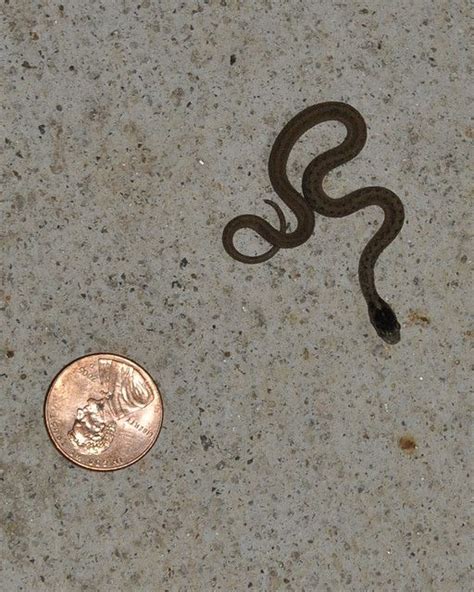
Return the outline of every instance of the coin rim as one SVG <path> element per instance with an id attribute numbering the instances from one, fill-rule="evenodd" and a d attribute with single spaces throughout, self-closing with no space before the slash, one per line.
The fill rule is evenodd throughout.
<path id="1" fill-rule="evenodd" d="M 46 394 L 43 406 L 43 418 L 48 435 L 53 444 L 54 448 L 65 458 L 70 462 L 80 467 L 96 472 L 108 472 L 120 470 L 128 467 L 134 464 L 143 458 L 150 450 L 156 442 L 161 432 L 164 419 L 164 411 L 163 398 L 159 387 L 156 381 L 147 370 L 133 359 L 117 354 L 109 352 L 96 352 L 83 355 L 73 360 L 63 367 L 55 375 L 50 384 Z M 156 434 L 152 441 L 142 454 L 128 463 L 119 466 L 107 468 L 101 467 L 89 466 L 78 461 L 72 458 L 64 451 L 59 446 L 56 442 L 49 424 L 49 419 L 47 411 L 47 403 L 56 381 L 63 372 L 72 365 L 87 358 L 96 356 L 112 356 L 126 362 L 130 362 L 136 366 L 150 378 L 156 389 L 161 406 L 161 420 Z"/>

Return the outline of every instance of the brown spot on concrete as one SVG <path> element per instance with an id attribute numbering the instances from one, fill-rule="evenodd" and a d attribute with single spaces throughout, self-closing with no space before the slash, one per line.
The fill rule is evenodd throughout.
<path id="1" fill-rule="evenodd" d="M 417 448 L 417 445 L 415 439 L 410 435 L 405 435 L 401 437 L 400 437 L 398 442 L 400 449 L 401 449 L 408 454 L 411 454 L 415 452 Z"/>
<path id="2" fill-rule="evenodd" d="M 428 326 L 431 322 L 431 320 L 427 315 L 417 311 L 416 311 L 411 310 L 409 314 L 408 319 L 408 325 L 415 325 Z"/>
<path id="3" fill-rule="evenodd" d="M 0 290 L 0 298 L 6 303 L 4 304 L 9 304 L 11 300 L 11 295 L 6 293 L 2 290 Z"/>
<path id="4" fill-rule="evenodd" d="M 171 97 L 173 102 L 175 106 L 180 106 L 185 95 L 183 88 L 179 87 L 178 87 L 171 93 Z"/>

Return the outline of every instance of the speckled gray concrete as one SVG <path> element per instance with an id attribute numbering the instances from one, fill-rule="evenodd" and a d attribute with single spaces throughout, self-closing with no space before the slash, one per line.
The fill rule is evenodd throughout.
<path id="1" fill-rule="evenodd" d="M 470 590 L 467 498 L 469 493 L 467 348 L 474 334 L 468 324 L 468 240 L 467 167 L 472 130 L 467 122 L 467 3 L 456 1 L 340 2 L 217 1 L 201 2 L 42 2 L 11 0 L 2 6 L 1 201 L 2 274 L 1 409 L 1 591 L 9 591 L 330 591 L 465 591 Z M 401 235 L 380 260 L 377 270 L 379 289 L 403 321 L 402 342 L 396 347 L 385 346 L 370 326 L 356 276 L 359 253 L 382 217 L 376 209 L 341 220 L 318 218 L 314 237 L 300 248 L 281 252 L 267 264 L 251 267 L 236 263 L 223 252 L 220 236 L 225 222 L 241 212 L 275 216 L 262 199 L 273 197 L 265 168 L 271 144 L 284 123 L 303 107 L 324 100 L 345 100 L 360 110 L 370 127 L 367 145 L 357 159 L 329 176 L 326 187 L 335 196 L 368 184 L 381 184 L 397 192 L 405 203 L 407 220 Z M 43 399 L 53 375 L 74 357 L 103 349 L 133 357 L 158 379 L 165 402 L 165 425 L 156 446 L 141 462 L 123 471 L 97 475 L 69 464 L 52 447 L 42 423 Z M 342 135 L 342 129 L 328 123 L 306 136 L 296 148 L 289 168 L 296 184 L 311 155 L 331 147 Z M 399 447 L 399 438 L 411 435 L 418 446 L 411 454 Z"/>

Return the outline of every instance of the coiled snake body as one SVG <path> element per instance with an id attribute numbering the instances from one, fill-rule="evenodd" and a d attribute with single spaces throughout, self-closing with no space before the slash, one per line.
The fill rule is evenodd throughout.
<path id="1" fill-rule="evenodd" d="M 395 194 L 386 188 L 375 186 L 358 189 L 339 199 L 330 198 L 322 188 L 323 180 L 329 171 L 353 159 L 363 148 L 367 136 L 365 123 L 361 115 L 350 105 L 338 102 L 326 102 L 309 107 L 298 114 L 283 128 L 272 147 L 268 168 L 271 183 L 276 193 L 293 212 L 297 221 L 296 230 L 286 233 L 286 222 L 283 212 L 276 203 L 265 199 L 277 212 L 281 228 L 277 229 L 257 215 L 240 215 L 230 221 L 225 227 L 223 233 L 223 245 L 229 255 L 240 262 L 253 264 L 265 261 L 272 257 L 282 248 L 292 248 L 302 244 L 311 236 L 315 225 L 314 212 L 330 217 L 344 217 L 370 206 L 377 205 L 384 210 L 384 220 L 381 226 L 363 249 L 360 259 L 358 272 L 361 289 L 368 306 L 369 318 L 378 335 L 388 343 L 395 344 L 400 340 L 400 326 L 392 309 L 379 295 L 375 287 L 374 268 L 378 258 L 383 251 L 395 238 L 401 230 L 404 220 L 404 206 Z M 287 175 L 287 164 L 290 153 L 295 143 L 304 133 L 317 124 L 333 120 L 341 122 L 346 128 L 347 134 L 343 142 L 313 159 L 303 173 L 302 194 L 297 191 L 289 181 Z M 272 246 L 262 255 L 250 256 L 241 253 L 236 249 L 233 241 L 235 233 L 242 229 L 252 229 Z"/>

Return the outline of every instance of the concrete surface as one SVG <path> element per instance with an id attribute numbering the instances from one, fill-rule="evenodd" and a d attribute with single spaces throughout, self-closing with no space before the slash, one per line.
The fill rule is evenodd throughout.
<path id="1" fill-rule="evenodd" d="M 395 2 L 164 1 L 45 2 L 12 0 L 2 3 L 1 271 L 1 585 L 1 591 L 385 591 L 470 591 L 467 499 L 469 492 L 468 348 L 473 335 L 469 320 L 469 212 L 467 198 L 469 150 L 467 3 L 399 0 Z M 273 196 L 265 168 L 271 144 L 285 122 L 303 107 L 324 100 L 346 100 L 360 110 L 370 127 L 367 145 L 358 158 L 326 179 L 333 196 L 374 182 L 396 190 L 406 205 L 407 222 L 400 236 L 381 259 L 376 272 L 380 291 L 403 319 L 402 342 L 396 347 L 385 346 L 370 326 L 356 278 L 358 255 L 382 217 L 376 209 L 343 220 L 317 219 L 315 235 L 306 244 L 254 267 L 234 263 L 221 249 L 223 224 L 239 212 L 276 216 L 262 200 Z M 97 475 L 67 463 L 52 446 L 43 425 L 43 401 L 50 381 L 60 368 L 79 355 L 102 350 L 128 355 L 142 364 L 159 382 L 165 402 L 165 426 L 153 451 L 131 469 Z M 334 145 L 343 132 L 334 124 L 310 131 L 295 149 L 290 168 L 295 184 L 311 156 Z M 247 249 L 261 245 L 247 236 Z"/>

